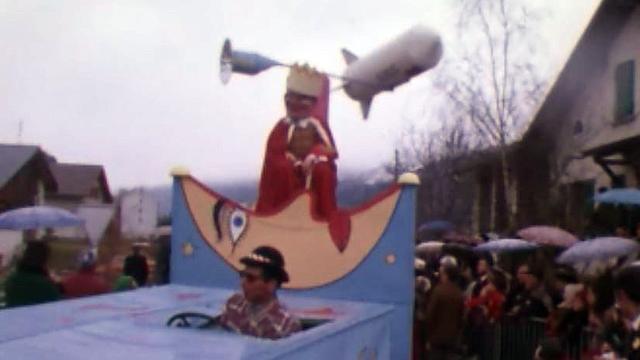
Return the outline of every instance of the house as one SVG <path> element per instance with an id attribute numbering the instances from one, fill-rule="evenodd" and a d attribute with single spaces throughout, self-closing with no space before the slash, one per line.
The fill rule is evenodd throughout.
<path id="1" fill-rule="evenodd" d="M 57 184 L 48 166 L 46 153 L 37 146 L 28 145 L 0 144 L 0 213 L 16 208 L 43 204 L 46 192 L 57 190 Z M 0 230 L 0 269 L 7 265 L 16 252 L 17 245 L 22 242 L 22 231 Z"/>
<path id="2" fill-rule="evenodd" d="M 46 153 L 37 146 L 29 145 L 0 144 L 0 212 L 16 208 L 27 206 L 39 205 L 43 203 L 45 198 L 45 193 L 57 190 L 57 183 L 48 165 Z"/>
<path id="3" fill-rule="evenodd" d="M 56 191 L 47 193 L 45 199 L 47 205 L 64 208 L 85 218 L 85 227 L 73 228 L 63 228 L 55 230 L 55 236 L 63 238 L 87 238 L 95 245 L 102 236 L 106 228 L 113 219 L 114 212 L 113 199 L 107 180 L 104 168 L 100 165 L 65 163 L 50 161 L 49 166 L 58 186 Z"/>
<path id="4" fill-rule="evenodd" d="M 64 208 L 73 211 L 81 204 L 108 204 L 113 203 L 113 198 L 111 194 L 103 166 L 99 165 L 79 164 L 50 162 L 49 166 L 58 186 L 56 191 L 47 193 L 46 200 L 49 205 Z"/>
<path id="5" fill-rule="evenodd" d="M 514 192 L 516 220 L 514 228 L 535 224 L 555 224 L 580 233 L 588 226 L 588 218 L 593 211 L 592 199 L 595 192 L 604 188 L 638 186 L 640 178 L 640 120 L 638 116 L 640 87 L 637 66 L 640 56 L 640 2 L 624 0 L 602 0 L 570 56 L 549 90 L 522 139 L 508 149 L 509 172 Z M 475 174 L 480 190 L 475 202 L 481 202 L 504 189 L 499 159 L 488 159 L 476 167 Z M 478 230 L 501 230 L 505 217 L 504 199 L 492 198 L 503 206 L 475 206 L 479 210 L 475 215 Z"/>

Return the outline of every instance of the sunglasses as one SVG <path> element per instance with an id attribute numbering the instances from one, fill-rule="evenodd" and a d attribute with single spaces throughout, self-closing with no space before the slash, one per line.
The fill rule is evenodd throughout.
<path id="1" fill-rule="evenodd" d="M 259 279 L 262 279 L 262 277 L 255 274 L 244 271 L 240 271 L 239 274 L 240 278 L 245 280 L 250 283 L 254 282 Z"/>

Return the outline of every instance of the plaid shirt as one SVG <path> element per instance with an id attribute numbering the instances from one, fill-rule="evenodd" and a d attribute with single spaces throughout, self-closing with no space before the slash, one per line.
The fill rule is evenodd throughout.
<path id="1" fill-rule="evenodd" d="M 220 318 L 220 324 L 225 327 L 235 332 L 262 338 L 277 339 L 288 336 L 293 333 L 301 330 L 301 325 L 298 319 L 289 314 L 276 298 L 267 304 L 258 306 L 252 305 L 246 300 L 242 294 L 239 293 L 232 296 L 225 305 Z"/>

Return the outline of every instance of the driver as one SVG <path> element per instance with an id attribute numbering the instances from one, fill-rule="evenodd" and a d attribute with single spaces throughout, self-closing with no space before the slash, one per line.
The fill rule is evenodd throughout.
<path id="1" fill-rule="evenodd" d="M 284 258 L 277 249 L 267 246 L 259 246 L 248 256 L 244 257 L 239 261 L 246 266 L 240 273 L 242 293 L 236 293 L 227 300 L 219 320 L 220 325 L 238 333 L 264 338 L 275 339 L 285 337 L 301 329 L 300 321 L 291 315 L 279 301 L 276 295 L 277 289 L 285 282 L 289 280 L 288 275 L 284 268 Z"/>

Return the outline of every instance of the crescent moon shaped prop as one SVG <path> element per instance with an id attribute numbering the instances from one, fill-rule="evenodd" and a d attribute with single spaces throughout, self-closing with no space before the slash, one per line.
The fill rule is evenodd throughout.
<path id="1" fill-rule="evenodd" d="M 232 267 L 239 270 L 244 266 L 238 261 L 260 245 L 268 245 L 279 249 L 285 258 L 287 271 L 290 277 L 290 282 L 283 284 L 285 288 L 302 289 L 317 287 L 331 283 L 345 276 L 359 265 L 375 246 L 385 230 L 398 201 L 401 187 L 396 184 L 369 202 L 349 212 L 351 220 L 351 231 L 347 247 L 342 253 L 337 249 L 332 240 L 327 222 L 314 220 L 311 215 L 311 195 L 307 192 L 302 193 L 280 211 L 272 215 L 259 215 L 252 211 L 219 195 L 189 176 L 180 177 L 179 186 L 183 193 L 186 204 L 196 228 L 207 244 Z"/>

